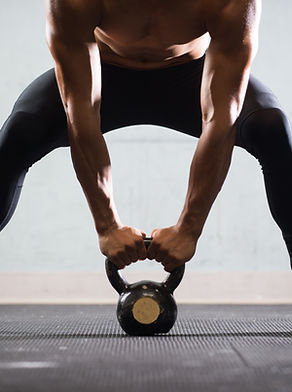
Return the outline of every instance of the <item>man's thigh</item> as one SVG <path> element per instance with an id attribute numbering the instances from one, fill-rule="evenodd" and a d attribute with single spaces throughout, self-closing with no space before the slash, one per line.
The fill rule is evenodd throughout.
<path id="1" fill-rule="evenodd" d="M 17 164 L 22 169 L 28 168 L 32 164 L 57 147 L 68 146 L 67 123 L 66 115 L 63 106 L 56 81 L 54 69 L 51 69 L 33 81 L 23 92 L 16 101 L 11 114 L 3 126 L 0 135 L 0 144 L 1 158 L 5 160 L 7 164 Z M 13 158 L 13 162 L 9 161 Z"/>

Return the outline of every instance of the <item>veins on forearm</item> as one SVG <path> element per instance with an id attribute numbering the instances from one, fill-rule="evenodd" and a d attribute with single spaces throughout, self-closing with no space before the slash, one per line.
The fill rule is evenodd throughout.
<path id="1" fill-rule="evenodd" d="M 216 134 L 216 129 L 204 131 L 199 141 L 191 164 L 188 189 L 184 207 L 179 220 L 180 225 L 186 227 L 196 235 L 200 235 L 212 205 L 221 189 L 229 169 L 235 137 L 235 133 L 233 128 L 228 129 L 220 135 Z"/>

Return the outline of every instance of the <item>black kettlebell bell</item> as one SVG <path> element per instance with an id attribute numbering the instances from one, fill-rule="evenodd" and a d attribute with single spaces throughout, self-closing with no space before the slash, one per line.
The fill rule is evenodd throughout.
<path id="1" fill-rule="evenodd" d="M 123 279 L 119 272 L 118 268 L 107 258 L 105 262 L 107 276 L 112 286 L 120 295 L 116 311 L 118 320 L 123 330 L 130 335 L 152 335 L 162 333 L 167 333 L 173 326 L 177 317 L 177 306 L 172 292 L 177 288 L 184 275 L 185 265 L 180 266 L 170 273 L 168 277 L 161 283 L 145 280 L 130 284 Z M 146 237 L 144 241 L 147 250 L 151 242 L 152 238 Z"/>

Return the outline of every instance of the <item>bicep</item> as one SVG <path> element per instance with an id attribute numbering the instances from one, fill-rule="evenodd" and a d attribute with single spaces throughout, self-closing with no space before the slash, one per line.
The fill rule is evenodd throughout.
<path id="1" fill-rule="evenodd" d="M 249 78 L 252 50 L 248 44 L 234 52 L 222 52 L 211 44 L 206 55 L 202 80 L 201 93 L 202 121 L 207 123 L 213 120 L 220 119 L 220 122 L 232 125 L 236 120 L 241 110 Z"/>
<path id="2" fill-rule="evenodd" d="M 72 105 L 76 103 L 90 106 L 94 106 L 101 100 L 101 71 L 99 51 L 97 44 L 85 44 L 81 43 L 69 45 L 57 38 L 51 38 L 50 49 L 55 61 L 57 80 L 62 98 L 65 107 L 69 109 L 71 104 Z"/>
<path id="3" fill-rule="evenodd" d="M 220 13 L 209 22 L 208 27 L 211 37 L 211 42 L 207 52 L 202 81 L 201 96 L 203 121 L 207 122 L 217 118 L 233 125 L 241 110 L 247 87 L 250 71 L 251 64 L 257 50 L 258 42 L 258 29 L 261 9 L 259 0 L 229 0 L 226 7 L 222 9 Z"/>
<path id="4" fill-rule="evenodd" d="M 99 16 L 98 10 L 94 13 L 89 7 L 84 5 L 83 2 L 74 2 L 68 0 L 58 3 L 51 0 L 47 0 L 46 5 L 46 34 L 47 42 L 56 65 L 56 74 L 59 87 L 65 109 L 69 109 L 75 102 L 85 105 L 94 106 L 100 101 L 101 91 L 101 75 L 99 51 L 97 44 L 94 37 L 94 30 L 96 23 L 96 16 L 92 17 L 92 14 Z"/>

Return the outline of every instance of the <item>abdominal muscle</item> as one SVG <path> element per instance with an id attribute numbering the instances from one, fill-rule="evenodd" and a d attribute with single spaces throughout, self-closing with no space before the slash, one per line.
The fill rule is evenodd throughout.
<path id="1" fill-rule="evenodd" d="M 204 33 L 200 36 L 188 42 L 180 44 L 164 44 L 156 40 L 155 37 L 148 36 L 142 40 L 132 43 L 122 43 L 112 38 L 99 28 L 95 28 L 95 36 L 100 52 L 101 62 L 107 63 L 123 67 L 137 69 L 149 69 L 164 68 L 185 63 L 202 57 L 206 51 L 208 47 L 210 39 L 208 33 Z"/>

